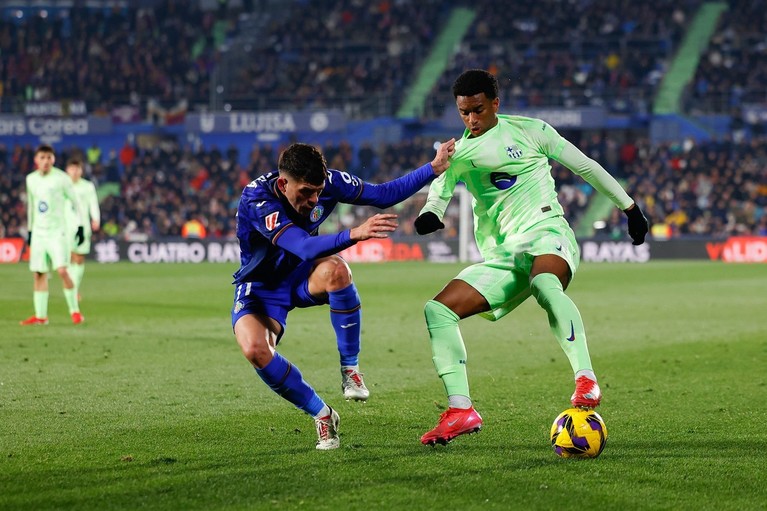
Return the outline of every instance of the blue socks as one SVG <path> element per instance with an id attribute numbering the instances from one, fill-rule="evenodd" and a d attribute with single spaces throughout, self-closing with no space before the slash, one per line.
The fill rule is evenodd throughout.
<path id="1" fill-rule="evenodd" d="M 346 288 L 328 293 L 329 297 L 330 313 L 331 322 L 336 333 L 341 366 L 357 366 L 361 343 L 360 337 L 361 327 L 360 297 L 354 284 L 349 284 Z M 260 378 L 276 393 L 310 415 L 317 416 L 326 405 L 311 386 L 304 380 L 300 370 L 276 351 L 272 359 L 265 367 L 255 370 Z"/>
<path id="2" fill-rule="evenodd" d="M 357 366 L 361 345 L 361 301 L 355 285 L 353 283 L 345 288 L 337 291 L 329 292 L 330 318 L 336 334 L 341 366 Z"/>
<path id="3" fill-rule="evenodd" d="M 255 370 L 261 379 L 276 393 L 310 415 L 315 416 L 322 410 L 325 404 L 310 385 L 304 380 L 300 371 L 276 351 L 273 358 L 264 368 Z"/>

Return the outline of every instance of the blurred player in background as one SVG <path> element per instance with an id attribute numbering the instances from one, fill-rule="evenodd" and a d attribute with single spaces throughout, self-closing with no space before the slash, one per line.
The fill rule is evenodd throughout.
<path id="1" fill-rule="evenodd" d="M 567 356 L 575 376 L 575 391 L 570 399 L 573 406 L 592 408 L 600 404 L 601 394 L 589 355 L 583 322 L 576 306 L 564 292 L 577 270 L 580 255 L 578 245 L 558 200 L 549 160 L 553 159 L 580 176 L 624 211 L 628 219 L 628 231 L 635 245 L 643 244 L 649 225 L 640 209 L 606 170 L 557 133 L 552 127 L 542 120 L 516 116 L 499 115 L 498 82 L 493 75 L 483 70 L 469 70 L 459 76 L 452 86 L 457 108 L 466 128 L 462 138 L 457 142 L 450 168 L 431 184 L 427 201 L 415 222 L 416 232 L 425 235 L 444 227 L 441 221 L 458 181 L 463 182 L 473 197 L 474 230 L 476 242 L 484 261 L 466 268 L 425 306 L 425 316 L 430 338 L 434 364 L 448 394 L 449 408 L 442 414 L 436 427 L 422 436 L 421 442 L 428 445 L 445 444 L 457 436 L 478 431 L 483 421 L 474 409 L 470 397 L 466 366 L 467 354 L 458 324 L 459 320 L 478 314 L 492 321 L 500 319 L 532 295 L 547 313 L 551 330 Z"/>
<path id="2" fill-rule="evenodd" d="M 80 206 L 71 180 L 65 172 L 53 166 L 55 159 L 54 149 L 48 145 L 41 145 L 36 150 L 34 156 L 36 170 L 26 176 L 28 241 L 30 252 L 29 268 L 34 274 L 34 307 L 35 315 L 21 322 L 21 325 L 48 325 L 48 300 L 49 296 L 48 273 L 55 269 L 63 283 L 64 295 L 73 324 L 78 324 L 84 321 L 79 309 L 75 287 L 67 269 L 72 245 L 71 234 L 67 224 L 67 208 L 74 207 L 77 211 L 77 218 L 80 218 Z M 75 237 L 77 245 L 81 245 L 85 239 L 82 225 L 76 229 Z M 66 201 L 71 201 L 71 207 Z"/>
<path id="3" fill-rule="evenodd" d="M 77 299 L 80 300 L 81 296 L 80 290 L 83 277 L 86 255 L 90 253 L 93 232 L 97 232 L 100 227 L 100 214 L 99 203 L 95 185 L 90 181 L 82 177 L 83 173 L 83 161 L 78 158 L 72 158 L 67 162 L 66 171 L 70 176 L 79 204 L 80 218 L 76 217 L 77 211 L 74 207 L 68 208 L 68 224 L 72 229 L 72 240 L 75 240 L 77 226 L 82 226 L 85 240 L 80 244 L 73 244 L 70 263 L 68 270 L 75 287 Z"/>
<path id="4" fill-rule="evenodd" d="M 234 275 L 235 292 L 232 320 L 235 335 L 244 355 L 264 382 L 275 392 L 314 418 L 318 436 L 316 449 L 327 450 L 339 447 L 338 427 L 340 420 L 336 411 L 329 407 L 303 378 L 299 370 L 275 350 L 285 330 L 287 315 L 292 308 L 329 304 L 331 323 L 335 331 L 340 358 L 343 396 L 347 399 L 365 401 L 370 397 L 357 363 L 361 345 L 361 302 L 349 268 L 343 259 L 335 254 L 361 241 L 371 238 L 385 238 L 397 227 L 395 214 L 376 214 L 360 225 L 336 234 L 317 235 L 319 226 L 339 203 L 375 206 L 384 209 L 405 200 L 447 169 L 449 156 L 454 150 L 455 140 L 450 140 L 440 146 L 433 161 L 397 179 L 378 185 L 364 182 L 358 177 L 338 170 L 328 169 L 324 156 L 312 146 L 298 143 L 290 145 L 279 157 L 278 170 L 262 176 L 250 183 L 243 191 L 237 213 L 237 233 L 241 250 L 241 267 Z"/>

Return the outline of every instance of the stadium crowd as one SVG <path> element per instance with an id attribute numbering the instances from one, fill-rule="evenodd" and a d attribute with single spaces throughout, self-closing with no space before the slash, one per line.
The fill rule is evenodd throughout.
<path id="1" fill-rule="evenodd" d="M 465 69 L 476 68 L 486 69 L 499 76 L 512 76 L 515 80 L 503 86 L 502 103 L 510 108 L 550 106 L 602 106 L 617 112 L 647 112 L 655 91 L 684 32 L 692 11 L 701 2 L 683 2 L 664 0 L 647 3 L 605 0 L 582 2 L 563 2 L 555 0 L 532 2 L 508 2 L 501 0 L 480 0 L 471 4 L 479 14 L 450 65 L 433 90 L 433 97 L 449 97 L 452 78 Z M 486 13 L 504 12 L 504 16 L 491 16 Z"/>
<path id="2" fill-rule="evenodd" d="M 751 103 L 764 104 L 767 99 L 767 45 L 763 34 L 767 33 L 767 19 L 764 15 L 765 1 L 746 1 L 738 0 L 728 2 L 728 8 L 723 14 L 717 29 L 697 68 L 696 73 L 688 88 L 687 95 L 687 109 L 691 111 L 712 112 L 732 112 L 736 114 L 742 106 Z"/>
<path id="3" fill-rule="evenodd" d="M 212 73 L 221 62 L 221 44 L 248 42 L 245 65 L 233 66 L 225 79 L 232 99 L 269 98 L 269 107 L 308 108 L 344 103 L 351 117 L 364 113 L 361 105 L 387 98 L 385 112 L 391 115 L 401 96 L 445 20 L 441 2 L 406 0 L 311 0 L 242 2 L 242 10 L 205 11 L 169 0 L 158 0 L 154 8 L 68 9 L 68 15 L 29 16 L 22 20 L 0 18 L 0 109 L 15 112 L 25 101 L 68 98 L 84 100 L 101 111 L 124 102 L 146 108 L 147 101 L 208 103 Z M 643 3 L 603 0 L 520 3 L 484 0 L 468 3 L 457 0 L 450 5 L 471 5 L 478 14 L 451 62 L 430 94 L 444 108 L 453 77 L 466 67 L 482 67 L 516 80 L 503 88 L 502 107 L 603 105 L 614 111 L 645 112 L 671 56 L 700 0 Z M 578 146 L 626 183 L 656 228 L 656 236 L 767 234 L 767 139 L 754 129 L 751 137 L 735 136 L 723 140 L 653 144 L 639 133 L 577 133 Z M 98 148 L 56 148 L 59 167 L 76 151 L 86 156 L 86 176 L 102 187 L 103 230 L 96 236 L 180 236 L 185 222 L 200 221 L 209 237 L 233 237 L 235 202 L 243 186 L 262 173 L 275 169 L 280 147 L 255 144 L 243 168 L 236 147 L 195 150 L 175 142 L 141 150 L 129 143 L 120 151 L 96 156 Z M 686 94 L 688 103 L 705 106 L 717 103 L 727 112 L 750 101 L 765 103 L 765 17 L 758 14 L 763 3 L 732 0 Z M 431 160 L 433 139 L 417 137 L 378 147 L 340 142 L 323 148 L 329 166 L 379 183 Z M 26 236 L 23 177 L 32 170 L 32 147 L 0 144 L 0 236 Z M 552 171 L 569 221 L 577 226 L 590 204 L 592 188 L 554 162 Z M 408 235 L 424 197 L 415 197 L 400 207 L 400 232 Z M 365 208 L 342 207 L 331 229 L 350 225 L 365 213 Z M 600 233 L 622 233 L 623 214 L 615 210 Z M 456 205 L 450 208 L 444 235 L 456 234 Z M 242 28 L 258 17 L 264 25 L 246 40 Z"/>
<path id="4" fill-rule="evenodd" d="M 311 0 L 243 2 L 241 8 L 204 11 L 193 1 L 187 7 L 173 0 L 157 0 L 154 7 L 115 7 L 110 10 L 72 7 L 66 14 L 30 15 L 21 20 L 0 18 L 0 107 L 5 111 L 18 111 L 25 101 L 53 99 L 85 100 L 91 112 L 108 112 L 118 105 L 134 105 L 145 114 L 155 105 L 207 105 L 211 98 L 211 83 L 220 87 L 222 100 L 237 109 L 297 109 L 338 106 L 352 117 L 394 115 L 447 17 L 446 2 L 435 0 Z M 645 111 L 699 0 L 641 3 L 611 0 L 518 2 L 454 0 L 447 5 L 469 5 L 478 14 L 440 81 L 432 88 L 430 113 L 440 114 L 449 95 L 450 80 L 461 70 L 478 66 L 516 79 L 504 88 L 503 102 L 510 107 L 600 105 L 615 111 Z"/>
<path id="5" fill-rule="evenodd" d="M 222 41 L 219 21 L 225 24 L 230 20 L 216 11 L 203 11 L 194 5 L 184 6 L 177 2 L 165 0 L 154 8 L 122 9 L 115 7 L 110 11 L 80 7 L 69 8 L 65 15 L 50 13 L 28 16 L 20 20 L 0 17 L 0 96 L 3 111 L 19 110 L 24 102 L 67 99 L 86 101 L 90 112 L 108 112 L 116 105 L 131 104 L 145 108 L 147 100 L 176 104 L 181 99 L 190 102 L 208 101 L 210 74 L 217 60 L 217 47 Z"/>
<path id="6" fill-rule="evenodd" d="M 640 203 L 652 224 L 668 226 L 668 236 L 696 236 L 767 235 L 767 137 L 737 142 L 731 139 L 713 142 L 652 145 L 647 138 L 628 139 L 622 145 L 596 131 L 579 142 L 585 153 L 599 161 L 615 175 L 626 180 L 628 188 Z M 176 144 L 165 144 L 150 150 L 133 150 L 134 158 L 112 153 L 88 165 L 86 175 L 99 185 L 114 184 L 120 192 L 106 195 L 101 201 L 103 231 L 97 236 L 118 236 L 132 238 L 156 236 L 180 236 L 186 221 L 197 220 L 204 225 L 208 236 L 228 238 L 234 235 L 237 200 L 243 187 L 254 178 L 275 168 L 280 148 L 256 144 L 249 155 L 247 168 L 238 165 L 238 153 L 235 147 L 194 151 Z M 372 182 L 386 181 L 431 160 L 433 140 L 417 138 L 376 148 L 365 145 L 356 151 L 347 143 L 325 146 L 323 150 L 330 167 L 354 173 Z M 32 147 L 15 146 L 8 148 L 0 144 L 0 236 L 26 236 L 23 179 L 32 168 Z M 576 227 L 590 202 L 593 189 L 577 176 L 553 161 L 552 170 L 568 220 Z M 423 204 L 424 196 L 416 196 L 399 207 L 400 227 L 398 234 L 413 234 L 412 222 Z M 350 226 L 369 214 L 367 207 L 345 206 L 326 227 L 331 230 Z M 624 216 L 614 209 L 603 232 L 622 236 Z M 447 215 L 445 236 L 456 236 L 458 224 L 456 200 Z M 76 152 L 85 153 L 87 148 L 71 148 L 56 155 L 59 163 Z"/>

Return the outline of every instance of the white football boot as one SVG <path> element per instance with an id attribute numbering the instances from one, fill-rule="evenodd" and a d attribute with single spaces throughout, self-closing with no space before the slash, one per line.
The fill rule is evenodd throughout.
<path id="1" fill-rule="evenodd" d="M 335 410 L 330 407 L 330 414 L 326 416 L 315 419 L 315 424 L 317 432 L 318 438 L 316 445 L 316 449 L 321 450 L 330 450 L 340 447 L 340 440 L 338 432 L 340 421 L 340 417 Z"/>
<path id="2" fill-rule="evenodd" d="M 353 369 L 345 368 L 347 369 L 341 368 L 342 378 L 342 389 L 345 400 L 366 401 L 369 397 L 369 392 L 363 380 L 363 374 Z"/>

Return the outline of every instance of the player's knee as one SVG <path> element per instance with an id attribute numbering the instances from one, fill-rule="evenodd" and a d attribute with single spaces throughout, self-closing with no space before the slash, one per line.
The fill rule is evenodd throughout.
<path id="1" fill-rule="evenodd" d="M 331 256 L 318 266 L 317 270 L 325 288 L 328 292 L 342 289 L 348 286 L 352 283 L 352 276 L 350 268 L 343 259 L 337 256 Z"/>
<path id="2" fill-rule="evenodd" d="M 240 343 L 242 352 L 246 359 L 256 368 L 260 369 L 266 366 L 272 358 L 273 354 L 272 350 L 266 343 L 250 342 Z"/>
<path id="3" fill-rule="evenodd" d="M 531 293 L 540 305 L 545 308 L 550 302 L 553 296 L 557 294 L 563 293 L 563 288 L 562 284 L 557 276 L 551 273 L 540 273 L 531 279 L 530 283 Z"/>
<path id="4" fill-rule="evenodd" d="M 424 307 L 424 313 L 427 325 L 430 328 L 438 328 L 458 323 L 459 316 L 445 305 L 435 300 L 428 300 Z"/>

